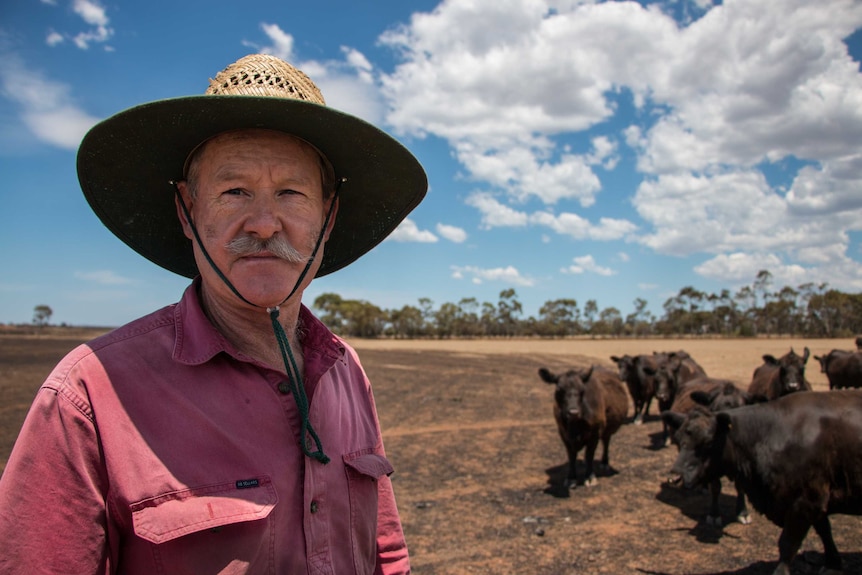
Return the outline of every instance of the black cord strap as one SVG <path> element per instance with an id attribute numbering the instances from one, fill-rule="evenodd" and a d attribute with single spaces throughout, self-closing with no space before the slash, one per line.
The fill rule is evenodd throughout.
<path id="1" fill-rule="evenodd" d="M 289 384 L 301 418 L 300 445 L 305 455 L 325 464 L 331 459 L 324 453 L 322 444 L 309 419 L 309 404 L 302 376 L 294 358 L 288 338 L 281 324 L 278 320 L 280 307 L 295 294 L 314 262 L 332 218 L 340 188 L 347 178 L 339 178 L 325 220 L 317 239 L 313 250 L 303 270 L 289 294 L 277 306 L 265 309 L 269 314 L 272 326 L 289 380 Z M 249 305 L 263 309 L 260 305 L 251 302 L 245 298 L 218 267 L 205 248 L 189 211 L 178 189 L 175 185 L 175 192 L 182 210 L 191 229 L 196 243 L 210 266 L 224 283 L 240 300 Z M 313 452 L 309 446 L 309 438 L 316 448 Z"/>

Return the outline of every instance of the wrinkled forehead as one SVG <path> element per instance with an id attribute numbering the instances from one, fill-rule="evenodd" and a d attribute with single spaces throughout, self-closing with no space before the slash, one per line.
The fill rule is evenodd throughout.
<path id="1" fill-rule="evenodd" d="M 239 129 L 219 133 L 198 144 L 189 154 L 185 162 L 183 171 L 185 180 L 194 179 L 197 175 L 197 169 L 202 159 L 217 150 L 240 145 L 254 143 L 259 144 L 263 143 L 275 145 L 292 146 L 314 160 L 321 168 L 321 181 L 325 184 L 334 180 L 334 170 L 331 164 L 324 154 L 316 147 L 307 141 L 295 135 L 280 131 L 265 129 Z"/>

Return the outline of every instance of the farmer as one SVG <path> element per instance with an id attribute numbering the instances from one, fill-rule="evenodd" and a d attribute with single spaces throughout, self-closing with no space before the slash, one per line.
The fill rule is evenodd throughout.
<path id="1" fill-rule="evenodd" d="M 78 173 L 83 192 L 98 217 L 122 241 L 161 267 L 194 279 L 179 301 L 77 348 L 61 361 L 39 390 L 0 481 L 0 574 L 172 573 L 384 574 L 409 573 L 409 561 L 370 385 L 353 349 L 328 330 L 300 301 L 311 279 L 342 269 L 381 242 L 422 199 L 427 189 L 426 175 L 416 159 L 394 139 L 365 122 L 326 106 L 318 88 L 300 71 L 273 56 L 255 55 L 240 59 L 212 79 L 205 95 L 156 101 L 126 110 L 93 127 L 78 151 Z"/>

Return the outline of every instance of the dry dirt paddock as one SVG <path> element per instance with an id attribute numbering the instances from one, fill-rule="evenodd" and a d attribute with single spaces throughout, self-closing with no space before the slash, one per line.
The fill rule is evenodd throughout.
<path id="1" fill-rule="evenodd" d="M 508 574 L 515 575 L 599 574 L 712 575 L 768 575 L 775 567 L 779 529 L 755 512 L 750 526 L 731 522 L 722 529 L 703 524 L 708 495 L 672 489 L 662 484 L 675 456 L 675 448 L 660 448 L 654 441 L 662 428 L 654 406 L 644 426 L 625 425 L 611 442 L 611 474 L 600 474 L 597 487 L 559 488 L 567 460 L 552 417 L 553 388 L 537 378 L 538 367 L 560 370 L 594 363 L 612 366 L 609 356 L 685 349 L 713 376 L 727 378 L 746 386 L 763 353 L 780 356 L 792 347 L 800 354 L 806 345 L 816 355 L 834 348 L 854 349 L 854 340 L 751 339 L 741 340 L 658 340 L 351 341 L 358 351 L 374 387 L 388 454 L 397 472 L 392 476 L 416 575 Z M 76 343 L 76 339 L 0 337 L 0 464 L 2 468 L 33 394 L 55 362 Z M 862 518 L 833 515 L 833 531 L 848 574 L 862 574 Z M 821 544 L 812 530 L 793 566 L 793 575 L 814 575 L 822 563 Z M 826 391 L 826 380 L 812 356 L 806 374 L 816 390 Z M 732 521 L 734 489 L 726 484 L 721 503 L 725 522 Z"/>

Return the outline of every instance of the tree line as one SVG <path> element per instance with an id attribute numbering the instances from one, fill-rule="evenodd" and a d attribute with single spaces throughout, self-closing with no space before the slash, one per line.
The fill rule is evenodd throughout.
<path id="1" fill-rule="evenodd" d="M 323 293 L 312 303 L 320 319 L 336 333 L 346 337 L 377 338 L 381 337 L 404 338 L 548 337 L 553 338 L 572 336 L 619 337 L 704 336 L 751 337 L 762 335 L 784 335 L 808 337 L 843 338 L 862 333 L 862 293 L 851 294 L 828 288 L 828 284 L 804 283 L 795 288 L 787 286 L 772 292 L 772 273 L 762 269 L 753 282 L 734 292 L 724 289 L 719 293 L 706 293 L 687 285 L 663 303 L 663 315 L 658 317 L 647 309 L 649 303 L 641 298 L 634 299 L 632 311 L 625 315 L 615 307 L 600 308 L 596 299 L 588 299 L 581 307 L 574 297 L 546 301 L 535 316 L 524 317 L 523 308 L 514 289 L 501 290 L 497 303 L 481 302 L 472 297 L 435 306 L 429 298 L 418 298 L 418 306 L 406 305 L 399 309 L 384 309 L 368 301 L 343 299 L 336 293 Z"/>

